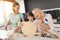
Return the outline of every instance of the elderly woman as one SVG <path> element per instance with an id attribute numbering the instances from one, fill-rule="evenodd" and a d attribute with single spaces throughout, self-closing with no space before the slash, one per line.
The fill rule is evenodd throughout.
<path id="1" fill-rule="evenodd" d="M 35 16 L 35 19 L 37 19 L 35 20 L 36 21 L 36 20 L 40 20 L 40 22 L 38 21 L 38 23 L 37 24 L 39 24 L 44 29 L 50 30 L 51 29 L 48 23 L 48 25 L 43 24 L 45 23 L 45 21 L 49 21 L 45 18 L 45 15 L 42 10 L 40 10 L 39 8 L 35 8 L 35 9 L 34 8 L 32 12 L 34 15 Z M 40 24 L 39 23 L 40 23 Z"/>
<path id="2" fill-rule="evenodd" d="M 38 27 L 38 33 L 40 31 L 41 33 L 41 29 L 43 33 L 47 33 L 43 35 L 46 36 L 46 34 L 50 37 L 52 37 L 52 33 L 53 34 L 54 38 L 58 38 L 58 36 L 54 34 L 50 31 L 53 27 L 52 28 L 49 20 L 46 16 L 46 14 L 43 14 L 45 13 L 41 10 L 42 9 L 36 8 L 32 10 L 32 14 L 33 13 L 35 17 L 35 19 L 34 23 L 35 21 Z M 53 23 L 52 22 L 52 24 L 53 24 Z M 49 34 L 50 34 L 50 35 L 49 36 Z"/>

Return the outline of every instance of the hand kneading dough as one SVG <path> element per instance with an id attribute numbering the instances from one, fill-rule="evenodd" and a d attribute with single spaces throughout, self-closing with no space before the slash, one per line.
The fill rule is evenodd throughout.
<path id="1" fill-rule="evenodd" d="M 23 22 L 22 31 L 24 35 L 29 36 L 34 36 L 36 32 L 36 28 L 33 22 Z"/>

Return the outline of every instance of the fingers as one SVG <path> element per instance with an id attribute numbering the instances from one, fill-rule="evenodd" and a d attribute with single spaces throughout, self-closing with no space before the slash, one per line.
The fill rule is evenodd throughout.
<path id="1" fill-rule="evenodd" d="M 18 24 L 18 27 L 21 27 L 23 25 L 20 21 Z"/>
<path id="2" fill-rule="evenodd" d="M 7 27 L 4 26 L 4 30 L 8 31 L 7 30 Z"/>

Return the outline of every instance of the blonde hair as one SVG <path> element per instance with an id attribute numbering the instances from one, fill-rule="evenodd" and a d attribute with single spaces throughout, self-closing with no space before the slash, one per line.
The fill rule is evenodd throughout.
<path id="1" fill-rule="evenodd" d="M 34 8 L 32 11 L 32 13 L 39 13 L 40 15 L 40 16 L 44 17 L 44 13 L 41 9 L 37 8 Z"/>
<path id="2" fill-rule="evenodd" d="M 13 9 L 14 13 L 15 11 L 14 7 L 19 6 L 21 5 L 17 2 L 14 2 L 13 5 Z M 19 13 L 18 12 L 18 14 L 19 14 Z"/>
<path id="3" fill-rule="evenodd" d="M 17 2 L 14 2 L 13 4 L 13 8 L 14 7 L 18 5 L 20 6 L 21 5 Z"/>

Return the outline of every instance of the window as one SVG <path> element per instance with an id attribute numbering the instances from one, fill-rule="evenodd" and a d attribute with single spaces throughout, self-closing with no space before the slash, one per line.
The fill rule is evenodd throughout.
<path id="1" fill-rule="evenodd" d="M 0 26 L 4 24 L 8 19 L 10 17 L 8 17 L 11 12 L 12 14 L 12 3 L 10 2 L 4 1 L 0 1 Z"/>

